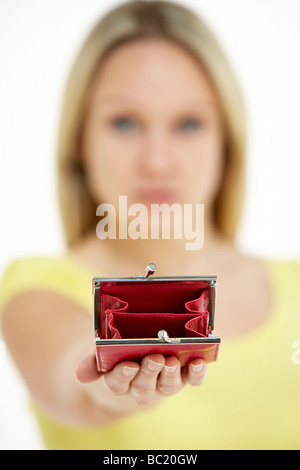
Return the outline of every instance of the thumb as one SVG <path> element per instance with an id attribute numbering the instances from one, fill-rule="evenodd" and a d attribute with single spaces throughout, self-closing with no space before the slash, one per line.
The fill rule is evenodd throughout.
<path id="1" fill-rule="evenodd" d="M 78 380 L 83 383 L 88 383 L 97 380 L 102 374 L 103 373 L 99 372 L 97 368 L 95 354 L 91 353 L 83 359 L 83 360 L 79 365 L 76 370 L 75 374 Z"/>

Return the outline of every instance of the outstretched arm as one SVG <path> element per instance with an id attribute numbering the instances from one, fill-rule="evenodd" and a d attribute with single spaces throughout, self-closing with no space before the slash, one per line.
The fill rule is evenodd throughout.
<path id="1" fill-rule="evenodd" d="M 117 420 L 126 415 L 139 411 L 154 404 L 162 398 L 180 391 L 185 384 L 200 385 L 206 377 L 206 364 L 198 359 L 193 360 L 182 371 L 176 357 L 164 357 L 158 354 L 144 357 L 140 365 L 132 360 L 117 364 L 112 371 L 103 374 L 97 371 L 93 349 L 93 339 L 92 320 L 90 314 L 69 300 L 55 293 L 43 291 L 37 291 L 20 295 L 9 303 L 2 315 L 2 330 L 6 344 L 33 398 L 40 407 L 54 419 L 65 424 L 84 426 L 105 425 Z"/>

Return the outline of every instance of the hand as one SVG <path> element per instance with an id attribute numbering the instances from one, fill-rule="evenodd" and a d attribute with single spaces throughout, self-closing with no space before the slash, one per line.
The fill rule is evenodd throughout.
<path id="1" fill-rule="evenodd" d="M 111 397 L 130 397 L 136 406 L 146 405 L 150 405 L 154 403 L 163 396 L 173 395 L 179 391 L 188 383 L 191 385 L 201 385 L 205 379 L 207 368 L 206 363 L 200 359 L 194 359 L 189 362 L 187 366 L 181 369 L 179 361 L 175 356 L 165 357 L 159 354 L 153 354 L 144 357 L 140 364 L 133 361 L 125 361 L 118 364 L 110 372 L 104 373 L 98 372 L 96 368 L 95 359 L 93 355 L 87 357 L 81 364 L 76 372 L 78 380 L 83 383 L 89 383 L 99 379 L 108 391 Z"/>

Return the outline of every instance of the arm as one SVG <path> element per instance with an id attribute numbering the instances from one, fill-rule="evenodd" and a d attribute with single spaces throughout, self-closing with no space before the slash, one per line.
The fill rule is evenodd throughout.
<path id="1" fill-rule="evenodd" d="M 2 330 L 6 344 L 34 400 L 43 409 L 54 419 L 69 425 L 90 426 L 107 424 L 154 404 L 163 397 L 177 392 L 188 382 L 193 385 L 200 385 L 206 376 L 206 364 L 199 360 L 193 360 L 184 371 L 180 371 L 179 361 L 174 357 L 165 358 L 158 354 L 145 357 L 140 365 L 132 360 L 118 364 L 112 371 L 104 374 L 97 371 L 93 351 L 93 336 L 91 316 L 69 300 L 57 294 L 48 292 L 30 292 L 17 297 L 6 307 L 2 317 Z"/>

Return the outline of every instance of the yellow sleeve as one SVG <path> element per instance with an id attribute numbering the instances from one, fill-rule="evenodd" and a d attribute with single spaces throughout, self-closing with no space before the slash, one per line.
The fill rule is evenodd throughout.
<path id="1" fill-rule="evenodd" d="M 86 308 L 92 313 L 92 274 L 82 268 L 67 257 L 56 258 L 46 257 L 32 257 L 30 258 L 23 258 L 12 261 L 5 270 L 0 285 L 0 317 L 6 305 L 13 299 L 21 294 L 32 291 L 39 290 L 51 291 L 64 296 Z"/>

